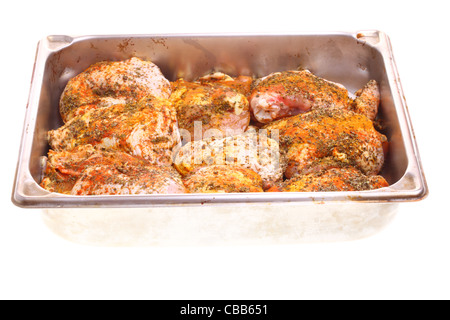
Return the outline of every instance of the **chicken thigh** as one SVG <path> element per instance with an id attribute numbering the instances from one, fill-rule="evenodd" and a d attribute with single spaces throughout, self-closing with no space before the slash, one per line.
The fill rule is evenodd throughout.
<path id="1" fill-rule="evenodd" d="M 290 178 L 307 170 L 319 159 L 330 157 L 335 160 L 357 168 L 367 175 L 376 175 L 381 169 L 384 162 L 384 156 L 383 145 L 386 140 L 385 136 L 375 130 L 372 122 L 366 117 L 351 111 L 346 111 L 339 108 L 324 108 L 278 120 L 264 127 L 269 130 L 278 130 L 280 138 L 280 148 L 285 153 L 287 160 L 286 177 Z"/>
<path id="2" fill-rule="evenodd" d="M 254 192 L 263 192 L 261 177 L 252 170 L 238 166 L 220 165 L 212 165 L 198 168 L 190 174 L 184 179 L 184 184 L 190 193 L 231 193 Z"/>
<path id="3" fill-rule="evenodd" d="M 66 86 L 60 98 L 60 113 L 64 122 L 68 121 L 76 116 L 84 113 L 88 110 L 105 106 L 110 106 L 116 104 L 123 104 L 137 101 L 148 95 L 152 95 L 159 98 L 168 98 L 171 93 L 171 88 L 170 83 L 163 75 L 158 67 L 150 61 L 144 61 L 135 57 L 124 61 L 107 61 L 101 62 L 91 65 L 88 69 L 71 79 Z"/>
<path id="4" fill-rule="evenodd" d="M 190 142 L 182 147 L 178 152 L 175 158 L 174 164 L 177 170 L 184 176 L 190 173 L 200 167 L 215 165 L 237 165 L 254 171 L 259 174 L 262 179 L 264 189 L 267 189 L 283 179 L 284 161 L 281 157 L 278 142 L 261 133 L 251 132 L 245 134 L 219 139 L 212 138 Z"/>
<path id="5" fill-rule="evenodd" d="M 117 150 L 143 157 L 151 163 L 161 165 L 172 165 L 172 149 L 179 144 L 180 140 L 175 110 L 169 100 L 161 99 L 148 95 L 137 103 L 120 104 L 98 109 L 92 109 L 83 114 L 71 119 L 63 126 L 49 132 L 49 144 L 55 151 L 70 150 L 82 144 L 90 144 L 99 149 L 108 150 Z"/>
<path id="6" fill-rule="evenodd" d="M 49 151 L 47 164 L 44 177 L 41 183 L 42 187 L 52 192 L 77 195 L 130 194 L 151 194 L 186 193 L 180 174 L 171 166 L 159 167 L 151 164 L 143 158 L 137 157 L 118 151 L 105 151 L 99 150 L 90 145 L 83 145 L 68 151 Z"/>
<path id="7" fill-rule="evenodd" d="M 344 166 L 342 167 L 329 167 L 326 169 L 305 174 L 300 174 L 289 180 L 284 181 L 281 185 L 272 187 L 268 192 L 319 192 L 342 191 L 360 191 L 376 189 L 389 186 L 384 178 L 380 176 L 367 176 L 363 174 L 355 168 L 350 166 Z"/>
<path id="8" fill-rule="evenodd" d="M 354 101 L 350 96 L 348 91 L 343 85 L 332 82 L 316 76 L 307 70 L 291 71 L 277 72 L 255 81 L 252 92 L 249 99 L 251 111 L 255 120 L 261 123 L 266 124 L 278 119 L 303 113 L 320 108 L 330 108 L 335 107 L 347 110 L 353 110 L 368 116 L 373 120 L 378 110 L 379 98 L 378 86 L 376 82 L 372 80 L 366 87 L 357 93 L 358 98 Z"/>
<path id="9" fill-rule="evenodd" d="M 186 129 L 190 136 L 190 141 L 203 139 L 218 134 L 225 136 L 240 134 L 246 131 L 250 121 L 250 111 L 248 101 L 245 95 L 238 91 L 241 90 L 246 91 L 240 87 L 241 82 L 229 80 L 221 80 L 204 78 L 202 81 L 190 82 L 180 79 L 172 83 L 173 87 L 173 92 L 170 99 L 176 108 L 179 126 L 180 129 Z"/>

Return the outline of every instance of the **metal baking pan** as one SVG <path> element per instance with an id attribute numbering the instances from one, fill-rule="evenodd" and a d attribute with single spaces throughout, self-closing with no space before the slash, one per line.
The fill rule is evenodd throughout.
<path id="1" fill-rule="evenodd" d="M 208 238 L 223 239 L 239 234 L 246 240 L 284 238 L 290 241 L 305 239 L 345 239 L 367 235 L 368 229 L 375 230 L 388 222 L 401 202 L 421 200 L 429 194 L 389 38 L 384 32 L 372 31 L 353 32 L 272 34 L 188 34 L 152 35 L 50 36 L 39 41 L 12 196 L 12 201 L 19 207 L 44 209 L 45 220 L 52 229 L 61 234 L 76 225 L 80 239 L 100 239 L 93 234 L 102 234 L 105 239 L 98 244 L 149 243 L 161 242 L 164 237 L 161 232 L 151 232 L 164 225 L 167 231 L 165 239 L 179 240 Z M 233 75 L 264 76 L 272 72 L 303 67 L 322 77 L 342 84 L 352 92 L 362 88 L 369 79 L 376 79 L 380 85 L 382 97 L 380 111 L 381 116 L 386 125 L 390 148 L 382 173 L 391 186 L 379 190 L 351 192 L 213 194 L 93 196 L 82 197 L 50 193 L 39 186 L 42 173 L 42 162 L 48 151 L 47 132 L 62 125 L 58 107 L 59 98 L 68 80 L 96 62 L 107 60 L 122 60 L 133 56 L 153 61 L 170 81 L 180 77 L 192 79 L 213 71 L 220 71 Z M 114 236 L 104 233 L 106 223 L 111 231 L 113 223 L 118 226 Z M 169 237 L 169 232 L 177 232 L 183 239 Z M 233 232 L 226 233 L 227 227 L 233 226 Z M 357 223 L 349 228 L 350 221 Z"/>

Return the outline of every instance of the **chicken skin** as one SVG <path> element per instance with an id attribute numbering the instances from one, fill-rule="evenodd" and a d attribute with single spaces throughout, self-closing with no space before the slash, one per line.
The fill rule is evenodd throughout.
<path id="1" fill-rule="evenodd" d="M 60 99 L 60 113 L 64 122 L 66 122 L 78 115 L 81 115 L 91 109 L 106 106 L 136 102 L 149 94 L 159 98 L 168 98 L 171 93 L 171 88 L 170 83 L 163 75 L 158 67 L 150 61 L 144 61 L 135 57 L 127 60 L 114 62 L 106 61 L 97 63 L 91 66 L 86 70 L 70 80 L 66 86 Z"/>
<path id="2" fill-rule="evenodd" d="M 346 166 L 342 167 L 330 167 L 326 169 L 305 174 L 300 174 L 289 180 L 284 181 L 281 185 L 275 186 L 268 190 L 268 192 L 320 192 L 343 191 L 360 191 L 371 190 L 386 187 L 389 185 L 384 178 L 380 176 L 366 176 L 354 167 Z"/>
<path id="3" fill-rule="evenodd" d="M 252 170 L 259 174 L 263 182 L 263 188 L 267 189 L 283 179 L 283 168 L 284 162 L 280 155 L 278 142 L 263 134 L 256 134 L 256 132 L 249 132 L 245 134 L 219 139 L 212 138 L 190 142 L 182 147 L 178 152 L 173 163 L 177 169 L 184 177 L 199 167 L 215 165 L 238 165 L 244 168 Z"/>
<path id="4" fill-rule="evenodd" d="M 252 170 L 238 166 L 226 165 L 212 165 L 198 168 L 182 180 L 190 193 L 232 193 L 255 192 L 263 192 L 261 177 Z"/>
<path id="5" fill-rule="evenodd" d="M 152 165 L 144 159 L 119 151 L 105 151 L 99 150 L 90 145 L 82 145 L 70 151 L 49 151 L 47 164 L 44 178 L 41 183 L 42 187 L 52 192 L 76 195 L 134 194 L 160 194 L 185 193 L 186 191 L 179 174 L 173 167 L 167 166 L 161 167 Z"/>
<path id="6" fill-rule="evenodd" d="M 92 109 L 83 114 L 71 119 L 64 126 L 49 132 L 49 144 L 55 151 L 70 150 L 80 145 L 90 144 L 99 149 L 123 151 L 144 158 L 153 164 L 172 165 L 172 149 L 180 143 L 180 137 L 177 125 L 176 112 L 169 100 L 148 96 L 137 103 L 119 104 L 108 107 Z"/>
<path id="7" fill-rule="evenodd" d="M 278 120 L 264 127 L 269 130 L 278 130 L 280 138 L 280 148 L 285 153 L 287 161 L 285 176 L 290 178 L 303 172 L 319 159 L 330 157 L 338 161 L 343 162 L 360 170 L 367 175 L 377 175 L 382 168 L 384 161 L 383 143 L 387 140 L 385 136 L 375 130 L 372 122 L 366 116 L 358 114 L 352 111 L 345 111 L 339 108 L 315 109 L 317 110 Z"/>
<path id="8" fill-rule="evenodd" d="M 242 81 L 225 79 L 219 80 L 212 78 L 204 78 L 200 81 L 190 82 L 180 79 L 172 83 L 173 91 L 170 99 L 175 106 L 177 111 L 179 127 L 187 131 L 190 136 L 190 141 L 203 139 L 211 136 L 217 133 L 224 135 L 232 135 L 244 133 L 250 122 L 250 112 L 248 100 L 245 95 L 238 91 L 245 92 L 245 85 Z"/>
<path id="9" fill-rule="evenodd" d="M 378 85 L 375 81 L 371 81 L 365 88 L 358 92 L 359 97 L 356 102 L 351 98 L 346 88 L 340 84 L 335 83 L 316 76 L 307 70 L 296 71 L 291 71 L 277 72 L 255 81 L 252 92 L 249 99 L 251 111 L 255 120 L 261 123 L 266 124 L 278 119 L 303 113 L 320 108 L 331 108 L 335 107 L 347 110 L 353 110 L 362 114 L 369 115 L 372 121 L 377 112 L 379 101 Z M 355 102 L 357 106 L 355 109 Z"/>
<path id="10" fill-rule="evenodd" d="M 204 84 L 214 84 L 212 83 L 218 84 L 229 87 L 242 94 L 246 97 L 250 95 L 253 81 L 253 77 L 245 76 L 232 77 L 228 75 L 221 72 L 216 72 L 200 77 L 195 81 Z"/>
<path id="11" fill-rule="evenodd" d="M 372 80 L 367 83 L 365 87 L 359 90 L 355 93 L 356 97 L 352 106 L 354 111 L 358 113 L 367 116 L 370 120 L 374 121 L 377 115 L 380 102 L 380 92 L 378 84 L 375 80 Z"/>

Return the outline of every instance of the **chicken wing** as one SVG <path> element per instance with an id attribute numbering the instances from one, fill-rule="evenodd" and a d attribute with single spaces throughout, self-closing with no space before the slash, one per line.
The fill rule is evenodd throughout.
<path id="1" fill-rule="evenodd" d="M 94 64 L 86 70 L 69 81 L 62 94 L 60 100 L 60 113 L 64 122 L 66 122 L 78 115 L 82 114 L 91 109 L 116 104 L 120 104 L 136 102 L 146 96 L 151 95 L 161 98 L 168 98 L 171 93 L 171 88 L 170 83 L 164 76 L 156 65 L 149 61 L 144 61 L 135 57 L 124 61 L 105 61 Z"/>
<path id="2" fill-rule="evenodd" d="M 143 158 L 137 157 L 118 151 L 105 151 L 99 150 L 90 145 L 82 145 L 70 151 L 49 151 L 47 164 L 44 178 L 41 183 L 42 187 L 52 192 L 77 195 L 127 194 L 150 194 L 185 193 L 186 191 L 179 174 L 172 166 L 161 167 L 152 165 Z"/>
<path id="3" fill-rule="evenodd" d="M 49 132 L 49 144 L 55 151 L 68 150 L 80 145 L 90 144 L 100 149 L 121 151 L 145 158 L 153 164 L 172 165 L 172 149 L 180 143 L 180 137 L 177 125 L 176 112 L 169 100 L 161 99 L 148 95 L 137 103 L 120 104 L 98 109 L 93 109 L 68 121 L 64 126 Z"/>
<path id="4" fill-rule="evenodd" d="M 261 177 L 252 170 L 232 165 L 212 165 L 198 168 L 187 176 L 183 181 L 190 193 L 232 193 L 255 192 L 263 192 Z"/>
<path id="5" fill-rule="evenodd" d="M 378 111 L 380 103 L 380 92 L 378 84 L 375 80 L 372 80 L 367 83 L 365 87 L 359 90 L 355 93 L 356 97 L 353 104 L 353 110 L 358 113 L 362 114 L 368 117 L 372 122 L 376 118 Z"/>

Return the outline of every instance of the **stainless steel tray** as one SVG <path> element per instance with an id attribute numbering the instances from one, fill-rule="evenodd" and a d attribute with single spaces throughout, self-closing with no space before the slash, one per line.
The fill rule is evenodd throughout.
<path id="1" fill-rule="evenodd" d="M 270 210 L 282 217 L 279 207 L 287 207 L 299 216 L 303 212 L 313 213 L 327 208 L 324 212 L 339 212 L 344 220 L 356 212 L 367 214 L 371 212 L 391 214 L 397 203 L 423 199 L 428 192 L 413 131 L 388 35 L 378 31 L 362 31 L 358 32 L 273 34 L 200 34 L 140 35 L 66 36 L 48 36 L 39 42 L 24 127 L 12 199 L 16 205 L 27 208 L 44 208 L 48 214 L 45 219 L 54 225 L 58 216 L 54 213 L 83 207 L 91 219 L 100 210 L 87 210 L 87 208 L 140 208 L 140 219 L 149 214 L 143 213 L 152 210 L 154 219 L 162 212 L 201 212 L 224 212 L 224 208 L 244 208 L 247 212 L 253 208 L 258 212 Z M 157 64 L 168 79 L 173 80 L 180 76 L 191 79 L 214 70 L 236 75 L 264 76 L 272 72 L 303 67 L 322 77 L 341 83 L 354 92 L 360 88 L 371 78 L 380 82 L 382 100 L 380 114 L 386 125 L 390 148 L 382 174 L 391 185 L 379 190 L 356 192 L 209 194 L 94 196 L 83 197 L 50 193 L 39 186 L 42 172 L 42 158 L 49 152 L 46 137 L 47 132 L 62 125 L 58 107 L 59 98 L 68 80 L 85 69 L 93 63 L 104 60 L 122 60 L 133 56 L 148 59 Z M 125 213 L 131 210 L 118 210 Z M 84 215 L 77 210 L 79 217 Z"/>

